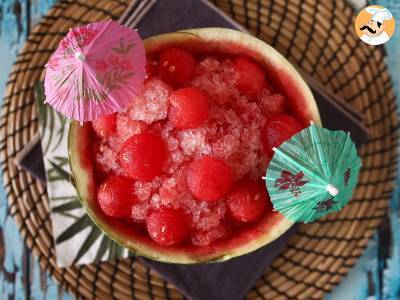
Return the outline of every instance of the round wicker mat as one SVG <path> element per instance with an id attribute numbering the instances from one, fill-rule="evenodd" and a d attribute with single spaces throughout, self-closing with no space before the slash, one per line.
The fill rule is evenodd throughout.
<path id="1" fill-rule="evenodd" d="M 344 1 L 292 0 L 259 1 L 253 0 L 214 0 L 216 5 L 248 28 L 255 34 L 275 47 L 296 65 L 322 82 L 363 114 L 370 133 L 370 139 L 360 150 L 364 163 L 357 189 L 351 203 L 342 211 L 310 225 L 302 225 L 298 233 L 291 239 L 287 248 L 264 274 L 249 294 L 247 298 L 283 299 L 287 298 L 320 299 L 338 283 L 354 264 L 385 213 L 391 193 L 396 172 L 396 130 L 397 126 L 396 103 L 388 71 L 384 61 L 384 53 L 380 48 L 368 46 L 359 41 L 353 30 L 354 12 Z M 175 288 L 133 258 L 92 265 L 64 268 L 56 267 L 46 190 L 30 176 L 16 167 L 13 162 L 16 153 L 27 143 L 37 130 L 37 118 L 34 103 L 33 86 L 43 75 L 43 67 L 50 55 L 69 28 L 78 24 L 102 19 L 117 18 L 125 10 L 128 0 L 80 0 L 58 2 L 33 30 L 19 55 L 10 75 L 3 104 L 0 125 L 0 150 L 5 188 L 8 197 L 10 213 L 16 220 L 26 244 L 40 261 L 41 266 L 52 274 L 67 290 L 80 298 L 121 299 L 182 298 Z"/>

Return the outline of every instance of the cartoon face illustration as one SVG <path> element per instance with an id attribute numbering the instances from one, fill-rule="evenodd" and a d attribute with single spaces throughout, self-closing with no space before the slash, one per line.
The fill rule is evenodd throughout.
<path id="1" fill-rule="evenodd" d="M 365 12 L 368 17 L 368 21 L 364 21 L 363 23 L 359 24 L 358 29 L 363 33 L 360 37 L 361 40 L 370 45 L 379 45 L 384 43 L 388 41 L 390 37 L 385 30 L 387 29 L 387 22 L 393 19 L 392 15 L 388 9 L 381 7 L 370 6 L 364 9 Z"/>
<path id="2" fill-rule="evenodd" d="M 365 32 L 363 33 L 370 37 L 378 36 L 379 35 L 384 31 L 385 27 L 385 25 L 379 22 L 378 22 L 371 19 L 366 23 L 359 29 Z"/>

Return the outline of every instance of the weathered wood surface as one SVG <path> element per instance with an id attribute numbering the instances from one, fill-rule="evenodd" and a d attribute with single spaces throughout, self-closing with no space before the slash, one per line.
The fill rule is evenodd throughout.
<path id="1" fill-rule="evenodd" d="M 23 243 L 13 219 L 7 214 L 7 203 L 2 183 L 0 178 L 0 299 L 72 299 L 74 298 L 67 294 L 45 272 L 41 270 L 37 262 L 32 256 Z M 55 0 L 0 0 L 0 94 L 4 95 L 4 89 L 11 66 L 30 29 L 42 14 L 46 13 Z"/>
<path id="2" fill-rule="evenodd" d="M 355 267 L 343 281 L 326 299 L 334 300 L 384 299 L 391 300 L 400 299 L 400 192 L 398 188 L 393 196 L 390 212 L 362 257 Z M 7 202 L 0 178 L 0 299 L 73 299 L 44 272 L 40 269 L 38 264 L 24 245 L 13 220 L 7 213 Z M 4 94 L 4 88 L 9 71 L 17 53 L 24 41 L 30 29 L 56 0 L 0 0 L 0 95 Z M 400 0 L 382 0 L 374 2 L 385 6 L 390 9 L 397 19 L 397 33 L 387 45 L 388 53 L 388 63 L 392 73 L 397 95 L 400 95 Z M 351 2 L 360 2 L 360 0 L 352 0 Z M 400 179 L 397 184 L 400 188 Z"/>

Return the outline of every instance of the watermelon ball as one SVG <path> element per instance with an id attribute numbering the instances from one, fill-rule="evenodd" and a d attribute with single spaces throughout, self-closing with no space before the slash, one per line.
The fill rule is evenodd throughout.
<path id="1" fill-rule="evenodd" d="M 115 132 L 116 128 L 116 113 L 112 113 L 114 114 L 104 115 L 92 121 L 92 126 L 97 135 L 104 138 L 111 135 Z"/>
<path id="2" fill-rule="evenodd" d="M 238 79 L 236 84 L 238 89 L 246 95 L 251 97 L 255 97 L 261 93 L 263 89 L 267 87 L 265 75 L 263 69 L 256 63 L 249 59 L 245 57 L 237 57 L 234 61 L 234 67 L 238 74 L 239 74 Z"/>
<path id="3" fill-rule="evenodd" d="M 153 240 L 157 243 L 163 246 L 171 246 L 179 244 L 186 239 L 190 232 L 190 227 L 189 222 L 187 217 L 182 210 L 177 210 L 170 208 L 163 208 L 151 211 L 146 218 L 146 225 L 148 233 Z"/>
<path id="4" fill-rule="evenodd" d="M 187 170 L 187 184 L 190 191 L 193 195 L 199 199 L 207 201 L 214 201 L 220 199 L 228 193 L 233 181 L 233 175 L 230 168 L 223 160 L 210 156 L 205 156 L 190 163 Z"/>
<path id="5" fill-rule="evenodd" d="M 162 79 L 171 85 L 175 87 L 180 87 L 182 86 L 191 79 L 196 65 L 196 61 L 192 54 L 187 51 L 183 49 L 174 47 L 166 50 L 161 53 L 158 63 L 158 70 L 160 75 Z"/>
<path id="6" fill-rule="evenodd" d="M 144 133 L 140 134 L 136 134 L 127 139 L 121 147 L 119 154 L 119 161 L 121 166 L 128 176 L 136 180 L 149 181 L 158 175 L 160 175 L 162 167 L 167 155 L 166 148 L 163 140 L 158 136 L 148 133 Z"/>
<path id="7" fill-rule="evenodd" d="M 289 139 L 294 135 L 303 129 L 301 123 L 291 116 L 287 114 L 274 115 L 271 119 L 270 118 L 262 130 L 262 141 L 267 152 L 271 154 L 273 153 L 272 148 L 274 147 L 278 147 L 285 141 Z"/>
<path id="8" fill-rule="evenodd" d="M 126 177 L 113 175 L 109 177 L 106 181 L 101 184 L 98 190 L 97 197 L 98 195 L 98 202 L 101 209 L 107 216 L 116 217 L 129 217 L 130 211 L 133 204 L 137 202 L 137 199 L 134 193 L 134 184 L 132 180 Z"/>
<path id="9" fill-rule="evenodd" d="M 263 213 L 266 209 L 268 203 L 270 203 L 268 195 L 264 184 L 251 180 L 244 180 L 246 181 L 241 181 L 236 184 L 232 191 L 228 194 L 226 202 L 228 209 L 229 214 L 236 220 L 242 222 L 251 222 L 257 220 Z"/>
<path id="10" fill-rule="evenodd" d="M 209 102 L 208 98 L 202 91 L 197 88 L 190 87 L 180 89 L 173 92 L 170 97 L 170 102 L 168 114 L 168 117 L 173 126 L 178 129 L 185 129 L 196 128 L 200 126 L 207 120 L 209 112 Z"/>

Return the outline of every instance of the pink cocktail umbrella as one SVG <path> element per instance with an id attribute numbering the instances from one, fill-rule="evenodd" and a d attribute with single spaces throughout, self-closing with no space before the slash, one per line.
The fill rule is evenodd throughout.
<path id="1" fill-rule="evenodd" d="M 45 79 L 45 87 L 46 103 L 50 104 L 53 108 L 69 118 L 77 120 L 81 122 L 94 120 L 102 115 L 119 111 L 126 107 L 139 90 L 145 78 L 145 53 L 142 41 L 136 31 L 112 21 L 102 21 L 71 29 L 61 42 L 58 48 L 51 57 L 46 66 Z"/>

